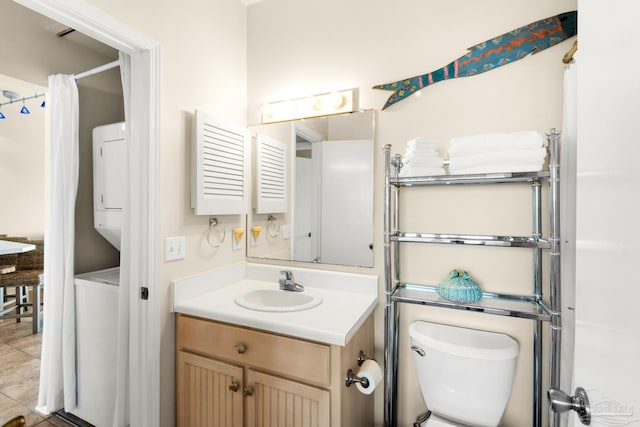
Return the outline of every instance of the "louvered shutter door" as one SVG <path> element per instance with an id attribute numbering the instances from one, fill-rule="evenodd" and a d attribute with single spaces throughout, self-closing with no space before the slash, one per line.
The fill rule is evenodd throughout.
<path id="1" fill-rule="evenodd" d="M 250 141 L 250 137 L 248 129 L 226 123 L 203 111 L 196 110 L 194 120 L 192 155 L 192 206 L 195 210 L 196 215 L 229 214 L 246 214 L 248 201 L 248 165 Z"/>
<path id="2" fill-rule="evenodd" d="M 257 135 L 256 172 L 256 179 L 255 210 L 257 214 L 272 213 L 281 213 L 287 211 L 287 148 L 285 144 L 274 139 L 259 134 Z"/>

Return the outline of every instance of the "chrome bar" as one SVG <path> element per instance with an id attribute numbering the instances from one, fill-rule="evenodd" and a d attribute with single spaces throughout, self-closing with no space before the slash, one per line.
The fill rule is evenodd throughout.
<path id="1" fill-rule="evenodd" d="M 384 270 L 385 299 L 384 316 L 385 327 L 384 334 L 384 363 L 385 367 L 384 378 L 384 427 L 395 427 L 397 401 L 396 397 L 397 385 L 397 317 L 395 311 L 395 304 L 391 299 L 392 290 L 391 249 L 391 187 L 389 183 L 390 179 L 391 160 L 390 155 L 391 145 L 387 144 L 384 148 L 385 178 L 384 207 Z"/>
<path id="2" fill-rule="evenodd" d="M 510 247 L 541 248 L 548 249 L 550 246 L 549 242 L 543 239 L 534 237 L 508 236 L 473 235 L 459 234 L 447 234 L 425 233 L 403 232 L 397 232 L 390 236 L 391 240 L 401 242 L 430 243 L 454 244 L 477 245 L 489 246 Z"/>
<path id="3" fill-rule="evenodd" d="M 483 297 L 478 303 L 458 303 L 441 298 L 437 293 L 437 287 L 404 283 L 399 283 L 392 295 L 392 300 L 399 303 L 408 303 L 470 311 L 488 314 L 544 321 L 550 321 L 551 315 L 545 306 L 531 296 L 500 294 L 483 292 Z"/>
<path id="4" fill-rule="evenodd" d="M 534 182 L 532 185 L 532 240 L 537 241 L 542 240 L 542 225 L 541 221 L 542 209 L 542 195 L 540 182 Z M 536 247 L 533 252 L 533 294 L 540 300 L 542 293 L 542 254 L 541 247 Z M 549 241 L 544 241 L 548 246 L 545 248 L 550 248 Z"/>
<path id="5" fill-rule="evenodd" d="M 394 240 L 393 236 L 395 236 L 400 228 L 400 194 L 399 187 L 395 186 L 393 190 L 394 210 L 395 214 L 393 218 L 391 240 Z M 395 283 L 400 282 L 400 247 L 395 244 L 394 253 L 395 260 L 394 264 L 395 268 Z M 403 165 L 400 154 L 396 154 L 391 162 L 394 167 L 395 172 L 393 178 L 398 178 L 399 172 Z"/>
<path id="6" fill-rule="evenodd" d="M 561 268 L 560 247 L 560 206 L 559 202 L 560 190 L 559 142 L 560 132 L 555 129 L 551 129 L 546 134 L 549 141 L 549 211 L 550 215 L 549 236 L 551 246 L 550 251 L 550 302 L 552 314 L 550 333 L 550 388 L 561 389 L 561 337 L 562 331 L 561 310 L 562 312 L 560 281 Z M 551 427 L 560 427 L 560 417 L 559 413 L 554 412 Z"/>
<path id="7" fill-rule="evenodd" d="M 543 372 L 542 368 L 543 352 L 543 326 L 541 320 L 537 320 L 533 326 L 533 339 L 532 388 L 532 413 L 533 415 L 532 426 L 537 427 L 542 427 L 543 404 Z M 542 237 L 542 199 L 541 184 L 538 180 L 532 183 L 532 235 L 534 239 L 538 239 Z M 533 294 L 537 300 L 541 300 L 542 296 L 542 248 L 534 248 L 533 253 Z"/>
<path id="8" fill-rule="evenodd" d="M 532 426 L 537 427 L 542 427 L 543 404 L 543 379 L 542 362 L 543 358 L 542 345 L 542 341 L 543 337 L 542 332 L 542 320 L 538 320 L 534 322 L 533 343 L 533 391 L 533 415 Z"/>
<path id="9" fill-rule="evenodd" d="M 440 185 L 471 184 L 512 183 L 542 181 L 548 179 L 549 175 L 548 171 L 541 171 L 537 172 L 511 172 L 483 174 L 455 175 L 422 176 L 410 177 L 396 177 L 391 179 L 391 184 L 398 186 L 417 186 Z"/>

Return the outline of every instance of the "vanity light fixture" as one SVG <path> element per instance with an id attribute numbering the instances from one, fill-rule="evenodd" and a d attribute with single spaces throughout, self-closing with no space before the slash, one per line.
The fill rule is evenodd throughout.
<path id="1" fill-rule="evenodd" d="M 262 120 L 263 124 L 299 119 L 352 112 L 355 110 L 354 93 L 353 89 L 337 91 L 328 93 L 290 100 L 265 103 L 262 106 Z"/>

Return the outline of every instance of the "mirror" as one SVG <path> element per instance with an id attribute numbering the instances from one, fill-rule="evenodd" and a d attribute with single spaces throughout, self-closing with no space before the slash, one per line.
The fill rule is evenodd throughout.
<path id="1" fill-rule="evenodd" d="M 372 109 L 353 113 L 271 124 L 251 126 L 252 138 L 253 178 L 252 188 L 254 204 L 248 219 L 248 257 L 368 267 L 373 267 L 373 173 L 375 113 Z M 256 212 L 256 198 L 266 196 L 256 194 L 259 186 L 255 179 L 258 175 L 256 161 L 261 140 L 278 141 L 284 143 L 286 159 L 284 171 L 286 206 L 286 212 Z M 259 187 L 264 188 L 262 180 Z"/>

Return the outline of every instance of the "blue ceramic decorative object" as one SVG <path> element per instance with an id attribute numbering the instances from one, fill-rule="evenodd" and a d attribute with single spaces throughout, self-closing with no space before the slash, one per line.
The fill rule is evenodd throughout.
<path id="1" fill-rule="evenodd" d="M 441 280 L 437 288 L 437 292 L 441 297 L 451 301 L 463 303 L 472 303 L 480 301 L 482 297 L 482 291 L 479 286 L 474 280 L 470 278 L 467 272 L 460 270 L 452 270 L 447 277 Z"/>

